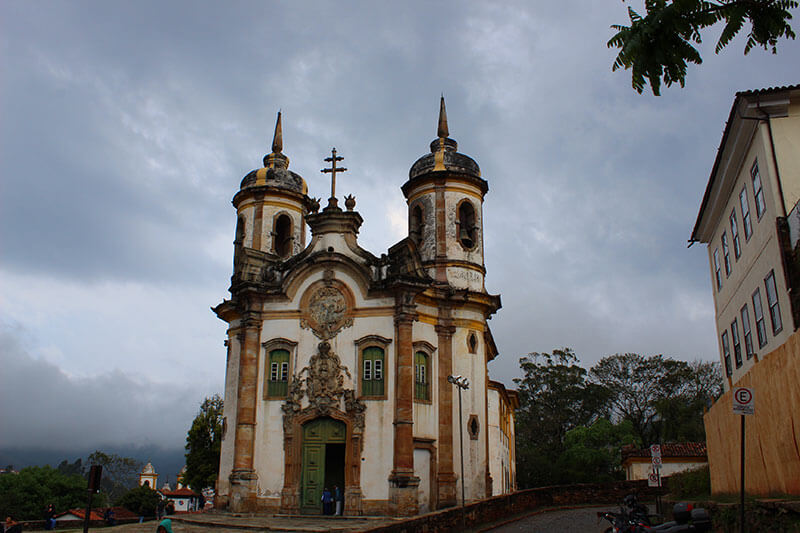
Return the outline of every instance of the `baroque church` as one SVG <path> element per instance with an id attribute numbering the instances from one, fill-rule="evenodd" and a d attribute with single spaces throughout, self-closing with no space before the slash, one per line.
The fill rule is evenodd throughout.
<path id="1" fill-rule="evenodd" d="M 325 207 L 309 195 L 305 179 L 289 169 L 289 159 L 284 153 L 279 112 L 271 153 L 263 157 L 264 166 L 245 175 L 232 201 L 237 213 L 230 297 L 212 309 L 228 327 L 222 450 L 215 505 L 234 512 L 251 511 L 319 514 L 323 488 L 343 488 L 345 515 L 414 515 L 515 490 L 513 411 L 519 404 L 515 392 L 488 378 L 487 363 L 498 355 L 487 321 L 501 306 L 500 297 L 485 291 L 483 200 L 489 188 L 473 158 L 457 152 L 457 142 L 449 137 L 445 105 L 442 97 L 436 138 L 430 145 L 430 152 L 415 161 L 402 188 L 408 207 L 408 235 L 378 257 L 358 245 L 358 231 L 364 220 L 355 209 L 355 197 L 346 196 L 343 210 L 336 196 L 336 174 L 345 171 L 334 148 L 323 172 L 331 174 L 331 195 Z"/>

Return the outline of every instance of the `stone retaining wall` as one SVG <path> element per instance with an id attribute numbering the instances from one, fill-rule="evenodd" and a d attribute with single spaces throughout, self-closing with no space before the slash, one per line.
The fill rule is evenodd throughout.
<path id="1" fill-rule="evenodd" d="M 647 480 L 638 480 L 596 484 L 582 484 L 536 488 L 519 491 L 510 494 L 497 496 L 469 504 L 463 510 L 467 522 L 472 526 L 489 523 L 544 507 L 557 506 L 569 506 L 591 504 L 620 504 L 627 494 L 635 493 L 644 500 L 667 493 L 666 487 L 656 488 L 647 487 Z M 422 531 L 431 533 L 461 530 L 462 524 L 462 507 L 455 507 L 438 511 L 392 524 L 369 529 L 367 533 L 409 533 Z"/>

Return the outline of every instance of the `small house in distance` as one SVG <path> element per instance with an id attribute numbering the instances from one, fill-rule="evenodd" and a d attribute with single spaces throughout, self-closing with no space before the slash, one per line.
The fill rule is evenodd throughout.
<path id="1" fill-rule="evenodd" d="M 704 442 L 689 442 L 685 443 L 661 444 L 662 463 L 661 476 L 666 477 L 673 474 L 702 467 L 708 465 L 706 446 Z M 638 480 L 647 479 L 653 469 L 650 448 L 637 449 L 632 445 L 622 446 L 622 465 L 626 475 L 626 480 Z"/>

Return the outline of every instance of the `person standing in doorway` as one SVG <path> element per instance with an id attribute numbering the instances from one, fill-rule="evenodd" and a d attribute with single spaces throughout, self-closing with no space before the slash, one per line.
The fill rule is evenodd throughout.
<path id="1" fill-rule="evenodd" d="M 321 499 L 323 506 L 323 515 L 332 515 L 332 504 L 333 500 L 331 492 L 326 486 L 323 491 Z"/>
<path id="2" fill-rule="evenodd" d="M 334 491 L 335 513 L 336 516 L 341 516 L 342 514 L 344 497 L 343 499 L 343 491 L 338 485 L 334 485 Z"/>

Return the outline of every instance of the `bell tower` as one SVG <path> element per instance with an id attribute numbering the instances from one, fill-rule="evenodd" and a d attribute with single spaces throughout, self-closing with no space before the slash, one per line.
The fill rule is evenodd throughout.
<path id="1" fill-rule="evenodd" d="M 415 242 L 424 266 L 430 275 L 439 283 L 446 283 L 453 287 L 485 293 L 484 280 L 483 220 L 482 209 L 484 196 L 488 190 L 488 183 L 481 178 L 478 164 L 468 156 L 457 152 L 457 142 L 449 136 L 449 132 L 444 97 L 441 97 L 437 137 L 430 145 L 431 152 L 417 160 L 409 171 L 409 180 L 401 187 L 408 203 L 409 237 Z"/>
<path id="2" fill-rule="evenodd" d="M 309 211 L 311 201 L 307 195 L 307 186 L 305 181 L 300 175 L 288 170 L 289 158 L 282 153 L 282 134 L 281 113 L 278 111 L 272 146 L 272 152 L 263 158 L 264 167 L 250 172 L 241 181 L 240 190 L 234 197 L 232 202 L 237 210 L 237 218 L 236 238 L 237 250 L 241 247 L 253 249 L 273 255 L 277 260 L 284 260 L 300 252 L 305 246 L 305 216 Z"/>

